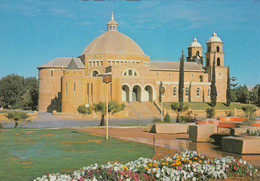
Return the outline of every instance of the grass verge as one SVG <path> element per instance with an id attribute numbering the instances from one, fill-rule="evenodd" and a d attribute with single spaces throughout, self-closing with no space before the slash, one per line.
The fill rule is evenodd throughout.
<path id="1" fill-rule="evenodd" d="M 30 180 L 48 173 L 54 173 L 58 172 L 63 173 L 72 173 L 73 171 L 85 166 L 96 163 L 101 164 L 105 164 L 109 161 L 115 161 L 123 163 L 143 157 L 152 157 L 155 153 L 154 149 L 151 146 L 139 143 L 121 140 L 114 138 L 109 138 L 109 141 L 104 140 L 104 137 L 91 135 L 88 133 L 70 129 L 44 129 L 40 130 L 28 129 L 0 129 L 0 161 L 1 159 L 0 176 L 1 180 L 17 180 L 21 181 L 26 180 Z"/>

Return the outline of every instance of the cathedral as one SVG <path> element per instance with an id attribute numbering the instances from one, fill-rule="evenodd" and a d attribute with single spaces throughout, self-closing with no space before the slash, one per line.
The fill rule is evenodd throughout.
<path id="1" fill-rule="evenodd" d="M 72 58 L 58 57 L 38 67 L 39 75 L 39 112 L 54 111 L 71 113 L 76 112 L 79 105 L 92 105 L 101 101 L 106 101 L 108 87 L 108 99 L 120 102 L 131 102 L 135 101 L 142 102 L 157 102 L 162 100 L 165 102 L 178 102 L 178 91 L 183 91 L 184 98 L 184 102 L 210 102 L 210 85 L 211 85 L 213 62 L 215 62 L 217 95 L 217 102 L 226 102 L 227 74 L 227 69 L 224 65 L 223 41 L 215 33 L 210 37 L 206 43 L 207 50 L 204 56 L 201 44 L 200 44 L 195 37 L 188 47 L 188 53 L 187 60 L 184 64 L 184 90 L 178 90 L 179 72 L 179 61 L 162 61 L 150 60 L 149 56 L 145 54 L 138 44 L 129 37 L 123 34 L 118 31 L 118 23 L 114 20 L 113 13 L 111 19 L 107 24 L 107 31 L 96 38 L 85 48 L 81 55 L 76 58 Z M 108 84 L 104 82 L 104 76 L 109 76 L 111 80 Z M 166 91 L 162 94 L 160 93 L 161 87 Z"/>

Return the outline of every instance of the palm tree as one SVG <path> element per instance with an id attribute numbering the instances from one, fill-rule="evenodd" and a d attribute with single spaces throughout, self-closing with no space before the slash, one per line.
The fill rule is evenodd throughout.
<path id="1" fill-rule="evenodd" d="M 175 121 L 179 123 L 180 122 L 179 117 L 180 117 L 180 113 L 183 112 L 187 111 L 189 109 L 189 105 L 184 103 L 172 103 L 171 106 L 172 110 L 174 110 L 175 111 L 177 115 L 177 120 Z"/>
<path id="2" fill-rule="evenodd" d="M 95 111 L 96 112 L 100 113 L 101 117 L 101 119 L 100 126 L 104 126 L 104 120 L 106 113 L 106 103 L 104 102 L 99 102 L 98 104 L 94 104 L 93 108 Z M 118 102 L 114 101 L 110 101 L 108 104 L 108 113 L 112 113 L 113 114 L 121 111 L 124 110 L 125 106 L 124 104 L 119 104 Z"/>
<path id="3" fill-rule="evenodd" d="M 4 116 L 9 119 L 9 120 L 14 122 L 15 124 L 15 128 L 18 128 L 18 123 L 21 122 L 30 122 L 29 118 L 30 118 L 29 114 L 28 116 L 26 112 L 16 111 L 11 111 L 7 113 L 8 114 Z"/>

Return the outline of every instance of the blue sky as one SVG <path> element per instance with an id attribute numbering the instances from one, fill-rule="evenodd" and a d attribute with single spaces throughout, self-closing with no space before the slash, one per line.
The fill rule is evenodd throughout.
<path id="1" fill-rule="evenodd" d="M 164 0 L 158 1 L 154 0 L 128 1 L 119 0 L 113 1 L 106 0 L 99 2 L 92 0 L 87 1 L 77 0 L 0 0 L 0 78 L 9 74 L 13 73 L 25 76 L 38 76 L 37 67 L 57 57 L 76 57 L 80 55 L 88 44 L 95 38 L 106 31 L 106 24 L 110 19 L 112 10 L 114 13 L 115 19 L 119 24 L 119 31 L 130 37 L 139 44 L 145 54 L 150 56 L 152 60 L 167 60 L 178 61 L 182 50 L 182 48 L 187 56 L 187 48 L 195 36 L 203 47 L 204 54 L 206 50 L 206 41 L 211 37 L 214 30 L 224 42 L 225 62 L 225 66 L 230 66 L 231 75 L 238 78 L 237 82 L 252 86 L 260 82 L 260 1 L 195 1 L 176 1 Z"/>

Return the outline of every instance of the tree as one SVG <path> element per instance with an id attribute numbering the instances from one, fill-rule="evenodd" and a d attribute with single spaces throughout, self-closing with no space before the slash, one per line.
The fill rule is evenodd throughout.
<path id="1" fill-rule="evenodd" d="M 206 117 L 209 118 L 213 118 L 215 115 L 215 109 L 213 108 L 207 108 L 206 111 Z"/>
<path id="2" fill-rule="evenodd" d="M 233 76 L 233 77 L 230 78 L 230 89 L 231 87 L 230 94 L 230 101 L 232 102 L 236 102 L 237 100 L 236 91 L 238 84 L 239 83 L 234 82 L 238 79 L 237 78 Z"/>
<path id="3" fill-rule="evenodd" d="M 88 114 L 88 115 L 92 114 L 93 110 L 94 109 L 90 106 L 91 107 L 87 107 L 84 105 L 80 105 L 77 110 L 79 113 L 84 115 Z"/>
<path id="4" fill-rule="evenodd" d="M 252 105 L 246 105 L 242 107 L 243 112 L 244 111 L 246 118 L 244 121 L 244 124 L 248 126 L 254 123 L 255 121 L 254 117 L 254 113 L 255 113 L 257 109 L 256 106 Z"/>
<path id="5" fill-rule="evenodd" d="M 28 116 L 26 112 L 16 111 L 11 111 L 9 112 L 4 116 L 7 118 L 11 121 L 13 121 L 15 124 L 15 128 L 18 128 L 18 123 L 21 122 L 30 122 L 29 118 L 30 118 L 29 114 Z"/>
<path id="6" fill-rule="evenodd" d="M 183 97 L 184 81 L 184 54 L 182 49 L 182 55 L 180 59 L 179 75 L 179 90 L 178 94 L 179 98 L 179 102 L 183 103 Z"/>
<path id="7" fill-rule="evenodd" d="M 172 110 L 174 110 L 175 111 L 177 115 L 177 120 L 175 121 L 179 123 L 180 121 L 180 113 L 183 112 L 187 111 L 189 109 L 189 105 L 184 103 L 172 103 L 171 106 Z"/>
<path id="8" fill-rule="evenodd" d="M 0 81 L 0 105 L 1 105 L 5 108 L 14 108 L 29 109 L 36 110 L 38 105 L 38 82 L 37 78 L 33 77 L 24 78 L 24 77 L 18 75 L 12 74 L 5 77 L 3 77 Z"/>
<path id="9" fill-rule="evenodd" d="M 93 108 L 95 112 L 96 112 L 100 113 L 101 117 L 101 119 L 100 126 L 104 126 L 105 125 L 104 120 L 106 113 L 106 103 L 104 102 L 99 102 L 98 104 L 94 104 Z M 125 106 L 124 104 L 120 104 L 115 101 L 110 101 L 108 104 L 108 113 L 112 113 L 113 114 L 121 111 L 124 110 Z"/>
<path id="10" fill-rule="evenodd" d="M 237 102 L 244 103 L 248 103 L 249 92 L 247 86 L 245 85 L 243 86 L 239 86 L 236 90 Z"/>
<path id="11" fill-rule="evenodd" d="M 15 107 L 16 104 L 20 101 L 21 101 L 21 97 L 23 93 L 24 87 L 23 88 L 24 78 L 18 75 L 12 74 L 10 75 L 8 75 L 0 80 L 0 104 L 5 108 L 10 108 Z"/>
<path id="12" fill-rule="evenodd" d="M 226 102 L 227 100 L 226 105 L 229 106 L 230 106 L 231 99 L 230 84 L 230 78 L 229 67 L 228 65 L 227 78 L 227 83 L 226 98 Z"/>
<path id="13" fill-rule="evenodd" d="M 165 116 L 163 121 L 166 122 L 170 122 L 171 120 L 170 121 L 170 117 L 167 111 L 167 114 Z"/>
<path id="14" fill-rule="evenodd" d="M 249 92 L 249 100 L 248 98 L 249 102 L 249 103 L 254 104 L 257 106 L 258 104 L 259 99 L 258 101 L 259 97 L 258 99 L 258 93 L 260 88 L 260 84 L 256 84 L 258 85 L 255 85 L 253 89 L 250 91 Z"/>
<path id="15" fill-rule="evenodd" d="M 211 94 L 210 92 L 211 100 L 211 106 L 214 107 L 216 106 L 217 97 L 216 82 L 215 67 L 215 60 L 214 58 L 213 65 L 212 75 L 211 86 Z"/>
<path id="16" fill-rule="evenodd" d="M 260 86 L 258 89 L 258 107 L 260 107 Z"/>

